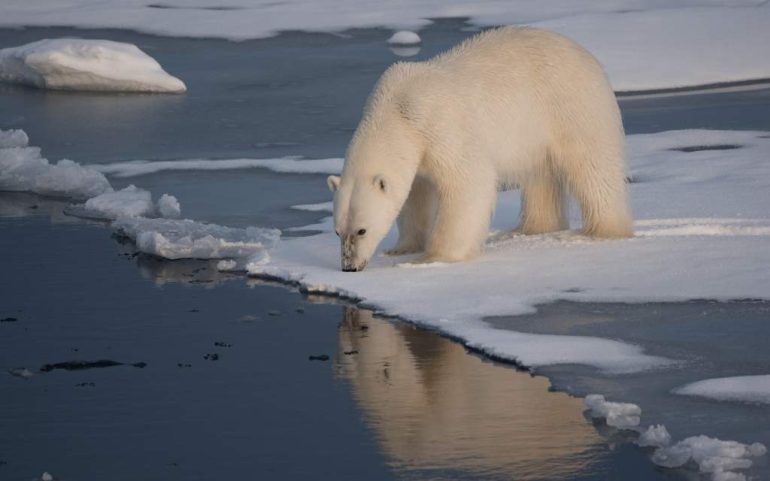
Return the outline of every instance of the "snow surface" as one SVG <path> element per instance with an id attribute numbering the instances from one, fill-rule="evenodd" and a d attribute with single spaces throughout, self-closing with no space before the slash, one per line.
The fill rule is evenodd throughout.
<path id="1" fill-rule="evenodd" d="M 418 44 L 422 41 L 420 37 L 417 33 L 410 31 L 406 30 L 402 30 L 394 33 L 387 41 L 390 45 L 414 45 Z"/>
<path id="2" fill-rule="evenodd" d="M 94 91 L 157 92 L 179 93 L 186 91 L 186 86 L 182 81 L 170 75 L 152 58 L 132 44 L 103 40 L 92 40 L 68 38 L 47 39 L 16 47 L 7 48 L 0 50 L 0 81 L 24 84 L 47 89 Z"/>
<path id="3" fill-rule="evenodd" d="M 770 375 L 755 375 L 709 379 L 691 383 L 673 390 L 675 394 L 703 397 L 723 401 L 736 401 L 754 403 L 770 404 Z"/>
<path id="4" fill-rule="evenodd" d="M 335 32 L 351 28 L 378 27 L 415 30 L 432 22 L 427 19 L 468 17 L 473 25 L 483 26 L 525 24 L 551 29 L 566 34 L 588 48 L 607 67 L 614 89 L 621 91 L 648 90 L 770 78 L 770 4 L 761 0 L 738 0 L 727 3 L 719 0 L 615 0 L 607 2 L 556 0 L 545 2 L 491 0 L 446 2 L 442 0 L 383 2 L 376 0 L 289 0 L 278 2 L 267 0 L 243 0 L 224 6 L 214 0 L 172 0 L 156 3 L 146 0 L 113 0 L 98 2 L 87 0 L 4 0 L 0 26 L 68 26 L 84 28 L 124 28 L 152 34 L 241 40 L 273 36 L 282 31 L 312 31 Z"/>
<path id="5" fill-rule="evenodd" d="M 151 174 L 166 171 L 176 171 L 199 170 L 203 171 L 218 170 L 232 170 L 256 168 L 266 169 L 279 173 L 314 174 L 332 174 L 341 172 L 344 161 L 342 158 L 314 159 L 303 160 L 297 157 L 282 157 L 284 158 L 252 159 L 247 158 L 214 160 L 210 159 L 188 159 L 168 161 L 158 161 L 136 160 L 106 164 L 93 164 L 88 166 L 104 174 L 119 178 L 125 178 Z"/>
<path id="6" fill-rule="evenodd" d="M 637 427 L 640 423 L 641 409 L 638 405 L 628 403 L 610 402 L 605 400 L 604 396 L 597 394 L 589 394 L 584 401 L 585 405 L 593 418 L 602 418 L 606 420 L 607 425 L 621 429 Z"/>

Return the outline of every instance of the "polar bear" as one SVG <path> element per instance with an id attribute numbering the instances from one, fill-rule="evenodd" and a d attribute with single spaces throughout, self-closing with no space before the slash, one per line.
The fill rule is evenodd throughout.
<path id="1" fill-rule="evenodd" d="M 567 229 L 565 194 L 573 194 L 582 211 L 583 233 L 599 238 L 620 238 L 632 236 L 632 223 L 625 180 L 625 138 L 618 104 L 602 67 L 592 55 L 568 38 L 542 29 L 506 27 L 483 32 L 445 53 L 425 62 L 393 64 L 382 76 L 367 102 L 363 117 L 349 145 L 341 177 L 330 176 L 327 183 L 334 194 L 334 224 L 341 241 L 342 270 L 362 271 L 396 218 L 400 237 L 395 247 L 385 254 L 397 255 L 422 252 L 421 262 L 456 262 L 477 257 L 484 245 L 499 188 L 518 186 L 523 197 L 519 231 L 525 234 L 538 234 Z"/>

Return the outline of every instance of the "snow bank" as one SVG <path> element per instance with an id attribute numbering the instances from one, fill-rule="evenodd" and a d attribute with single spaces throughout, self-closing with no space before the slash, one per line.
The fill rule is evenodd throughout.
<path id="1" fill-rule="evenodd" d="M 113 222 L 113 228 L 133 241 L 141 252 L 169 259 L 195 258 L 200 259 L 233 258 L 246 258 L 253 262 L 263 258 L 269 249 L 273 247 L 281 235 L 279 230 L 251 227 L 243 229 L 225 227 L 212 224 L 206 224 L 187 219 L 151 219 L 139 217 L 122 217 Z"/>
<path id="2" fill-rule="evenodd" d="M 189 159 L 169 161 L 159 161 L 137 160 L 104 164 L 94 164 L 89 166 L 106 175 L 122 178 L 140 176 L 165 171 L 176 171 L 199 170 L 203 171 L 232 170 L 256 168 L 266 169 L 279 173 L 314 174 L 333 174 L 341 172 L 345 159 L 339 158 L 317 159 L 303 160 L 297 157 L 282 157 L 284 158 L 260 159 Z"/>
<path id="3" fill-rule="evenodd" d="M 657 449 L 652 455 L 652 459 L 655 464 L 669 468 L 677 468 L 682 467 L 692 460 L 698 466 L 700 473 L 709 473 L 713 481 L 732 480 L 746 480 L 745 476 L 734 471 L 746 469 L 752 466 L 753 462 L 750 458 L 763 456 L 767 451 L 764 445 L 757 443 L 748 445 L 733 441 L 725 441 L 701 435 L 687 438 L 671 446 Z"/>
<path id="4" fill-rule="evenodd" d="M 640 423 L 641 409 L 638 405 L 628 403 L 610 402 L 605 400 L 604 396 L 596 394 L 591 394 L 585 397 L 584 402 L 592 417 L 605 419 L 607 425 L 621 429 L 637 427 Z"/>
<path id="5" fill-rule="evenodd" d="M 394 33 L 386 42 L 392 45 L 415 45 L 421 43 L 421 37 L 416 33 L 411 31 L 403 30 Z"/>
<path id="6" fill-rule="evenodd" d="M 90 168 L 82 166 L 72 161 L 65 159 L 53 164 L 41 156 L 40 148 L 29 147 L 26 134 L 21 130 L 0 131 L 0 190 L 11 191 L 24 191 L 43 195 L 65 197 L 82 200 L 112 191 L 112 188 L 104 175 Z"/>
<path id="7" fill-rule="evenodd" d="M 47 39 L 17 47 L 7 48 L 0 50 L 0 81 L 24 84 L 42 88 L 64 90 L 145 92 L 161 92 L 178 93 L 186 91 L 186 86 L 182 81 L 170 75 L 152 58 L 132 44 L 104 40 L 64 39 Z"/>
<path id="8" fill-rule="evenodd" d="M 340 31 L 351 28 L 384 27 L 399 29 L 417 29 L 430 23 L 432 18 L 469 18 L 472 24 L 480 26 L 528 24 L 562 32 L 588 47 L 607 68 L 614 88 L 620 91 L 648 90 L 770 78 L 770 7 L 760 0 L 738 0 L 727 3 L 717 0 L 617 0 L 610 2 L 576 2 L 572 0 L 557 0 L 546 2 L 485 0 L 448 2 L 437 0 L 392 3 L 375 0 L 290 0 L 279 2 L 260 0 L 241 0 L 231 8 L 216 8 L 216 1 L 165 0 L 163 8 L 143 0 L 111 0 L 95 3 L 90 0 L 38 0 L 4 0 L 0 26 L 68 26 L 84 28 L 124 28 L 152 34 L 238 40 L 269 37 L 284 31 Z"/>
<path id="9" fill-rule="evenodd" d="M 704 380 L 685 385 L 673 390 L 675 394 L 704 397 L 722 401 L 737 401 L 755 403 L 770 404 L 770 375 L 728 377 Z"/>

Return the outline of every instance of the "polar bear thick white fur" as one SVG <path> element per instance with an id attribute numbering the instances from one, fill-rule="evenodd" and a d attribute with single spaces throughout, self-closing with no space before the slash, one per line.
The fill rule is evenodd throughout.
<path id="1" fill-rule="evenodd" d="M 348 148 L 342 175 L 328 177 L 329 188 L 334 192 L 334 222 L 341 241 L 342 270 L 361 271 L 398 217 L 399 240 L 389 255 L 423 252 L 422 262 L 449 262 L 467 260 L 479 254 L 486 238 L 499 187 L 520 186 L 522 197 L 520 233 L 538 234 L 567 229 L 565 194 L 573 194 L 582 211 L 584 233 L 594 237 L 617 238 L 632 236 L 632 224 L 625 181 L 625 151 L 623 126 L 616 99 L 602 67 L 592 55 L 574 42 L 558 34 L 534 28 L 505 27 L 481 33 L 449 51 L 425 62 L 393 64 L 382 76 L 369 99 L 361 121 Z"/>

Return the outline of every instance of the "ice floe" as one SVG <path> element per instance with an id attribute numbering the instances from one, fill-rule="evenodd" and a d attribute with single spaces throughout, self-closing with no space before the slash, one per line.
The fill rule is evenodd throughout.
<path id="1" fill-rule="evenodd" d="M 387 41 L 390 45 L 415 45 L 420 44 L 421 40 L 420 36 L 416 33 L 411 31 L 406 30 L 402 30 L 394 33 Z"/>
<path id="2" fill-rule="evenodd" d="M 0 81 L 30 85 L 39 88 L 63 90 L 180 93 L 186 90 L 185 83 L 165 72 L 159 63 L 132 44 L 103 40 L 62 38 L 41 40 L 29 44 L 0 50 Z"/>
<path id="3" fill-rule="evenodd" d="M 112 191 L 111 185 L 103 174 L 65 158 L 54 165 L 42 157 L 40 149 L 36 147 L 29 147 L 26 134 L 21 130 L 0 131 L 0 190 L 30 192 L 42 195 L 64 197 L 82 200 Z"/>
<path id="4" fill-rule="evenodd" d="M 232 170 L 256 168 L 267 169 L 279 173 L 316 174 L 332 174 L 341 172 L 344 161 L 342 158 L 308 159 L 304 160 L 298 157 L 284 157 L 282 158 L 254 159 L 247 158 L 235 159 L 184 159 L 169 161 L 159 161 L 135 160 L 105 164 L 92 164 L 90 167 L 104 174 L 119 178 L 125 178 L 151 174 L 166 171 L 180 171 L 197 170 L 201 171 Z"/>
<path id="5" fill-rule="evenodd" d="M 701 435 L 687 438 L 670 446 L 658 448 L 652 455 L 652 459 L 655 464 L 669 468 L 681 468 L 691 461 L 697 465 L 700 472 L 710 475 L 712 481 L 746 480 L 745 475 L 734 471 L 750 468 L 753 464 L 752 458 L 766 455 L 766 447 L 758 442 L 749 445 L 734 441 L 725 441 Z"/>
<path id="6" fill-rule="evenodd" d="M 149 191 L 131 185 L 121 190 L 105 193 L 91 198 L 86 201 L 84 205 L 85 210 L 91 212 L 95 215 L 107 219 L 115 219 L 121 216 L 128 216 L 132 217 L 141 216 L 151 216 L 155 214 L 155 207 L 152 201 L 152 197 Z"/>
<path id="7" fill-rule="evenodd" d="M 604 396 L 597 394 L 591 394 L 585 397 L 585 405 L 588 409 L 592 417 L 604 419 L 609 426 L 615 427 L 620 429 L 637 427 L 640 423 L 641 409 L 638 405 L 630 403 L 610 402 L 605 400 Z"/>
<path id="8" fill-rule="evenodd" d="M 232 228 L 202 223 L 187 219 L 173 219 L 130 217 L 122 217 L 113 222 L 113 228 L 136 243 L 137 248 L 142 252 L 169 259 L 195 258 L 200 259 L 233 258 L 244 258 L 251 262 L 259 262 L 280 238 L 280 230 L 251 227 L 247 228 Z"/>
<path id="9" fill-rule="evenodd" d="M 145 0 L 114 0 L 95 3 L 89 0 L 42 0 L 31 3 L 27 0 L 4 0 L 0 26 L 69 26 L 83 28 L 121 28 L 162 35 L 240 40 L 269 37 L 284 31 L 311 31 L 336 32 L 351 28 L 380 27 L 399 29 L 416 29 L 426 26 L 435 18 L 467 18 L 475 26 L 526 24 L 555 30 L 573 38 L 593 52 L 607 69 L 613 86 L 617 91 L 630 91 L 675 88 L 770 78 L 770 7 L 758 0 L 739 0 L 727 3 L 716 0 L 620 0 L 609 2 L 576 2 L 569 0 L 538 2 L 519 0 L 504 2 L 493 0 L 448 2 L 437 0 L 391 3 L 372 0 L 338 2 L 331 0 L 292 0 L 267 3 L 263 0 L 241 0 L 232 8 L 223 8 L 214 1 L 171 0 L 163 3 L 162 8 Z"/>
<path id="10" fill-rule="evenodd" d="M 770 375 L 755 375 L 753 376 L 743 376 L 709 379 L 699 381 L 674 389 L 675 394 L 703 397 L 723 401 L 734 401 L 754 403 L 770 404 Z"/>
<path id="11" fill-rule="evenodd" d="M 768 450 L 762 443 L 745 444 L 735 441 L 726 441 L 702 435 L 689 437 L 672 445 L 670 435 L 664 425 L 657 424 L 641 431 L 637 442 L 638 446 L 655 448 L 651 458 L 654 463 L 662 467 L 688 469 L 691 463 L 698 468 L 699 473 L 707 474 L 712 481 L 746 481 L 745 475 L 735 471 L 749 469 L 753 464 L 752 458 L 764 456 Z M 590 394 L 584 400 L 585 406 L 591 417 L 605 420 L 606 424 L 619 429 L 636 430 L 640 422 L 642 411 L 638 405 L 630 403 L 608 402 L 602 395 Z"/>

